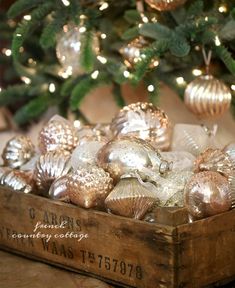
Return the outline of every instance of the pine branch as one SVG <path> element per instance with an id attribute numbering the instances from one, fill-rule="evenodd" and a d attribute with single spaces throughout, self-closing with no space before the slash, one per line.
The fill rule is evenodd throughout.
<path id="1" fill-rule="evenodd" d="M 225 46 L 221 45 L 219 46 L 214 46 L 214 50 L 216 53 L 226 66 L 229 71 L 235 76 L 235 58 L 234 60 L 231 54 Z"/>
<path id="2" fill-rule="evenodd" d="M 190 6 L 187 11 L 187 18 L 193 18 L 191 17 L 195 18 L 197 16 L 201 15 L 203 12 L 204 5 L 203 1 L 199 0 L 198 0 L 194 2 L 190 5 Z"/>
<path id="3" fill-rule="evenodd" d="M 23 20 L 18 26 L 13 36 L 12 47 L 12 55 L 14 60 L 17 60 L 19 56 L 19 50 L 21 46 L 22 46 L 24 42 L 38 25 L 46 15 L 48 15 L 53 9 L 53 4 L 49 2 L 41 5 L 38 8 L 34 9 L 31 15 L 31 20 L 29 21 Z"/>
<path id="4" fill-rule="evenodd" d="M 59 11 L 55 11 L 54 16 L 52 20 L 48 25 L 44 27 L 40 40 L 40 45 L 45 49 L 52 47 L 55 45 L 56 41 L 57 34 L 58 34 L 63 26 L 66 22 L 66 15 L 63 10 L 57 10 Z"/>
<path id="5" fill-rule="evenodd" d="M 7 13 L 9 18 L 14 18 L 22 14 L 26 11 L 31 9 L 40 4 L 44 1 L 42 0 L 19 0 L 14 3 L 13 4 L 8 11 L 8 13 Z"/>
<path id="6" fill-rule="evenodd" d="M 16 102 L 26 98 L 29 93 L 31 88 L 29 85 L 23 84 L 18 84 L 20 85 L 9 86 L 5 89 L 0 92 L 0 106 L 5 106 L 16 103 Z"/>
<path id="7" fill-rule="evenodd" d="M 72 111 L 73 111 L 79 108 L 80 105 L 85 96 L 91 91 L 97 87 L 101 85 L 108 84 L 112 81 L 110 77 L 107 73 L 103 72 L 100 72 L 98 76 L 95 80 L 88 76 L 82 80 L 76 85 L 72 91 L 71 97 L 70 100 L 70 107 Z"/>
<path id="8" fill-rule="evenodd" d="M 122 107 L 126 105 L 125 101 L 122 94 L 121 87 L 119 84 L 115 83 L 113 83 L 113 87 L 112 91 L 116 104 L 120 107 Z"/>
<path id="9" fill-rule="evenodd" d="M 138 26 L 134 26 L 136 27 L 133 27 L 127 30 L 122 34 L 121 38 L 124 40 L 130 40 L 138 36 L 139 34 L 139 30 Z"/>
<path id="10" fill-rule="evenodd" d="M 96 41 L 95 37 L 96 37 L 92 31 L 88 31 L 81 37 L 83 37 L 82 42 L 82 46 L 80 60 L 79 59 L 82 69 L 83 67 L 86 72 L 90 72 L 93 70 L 94 66 L 95 58 L 94 49 L 98 48 L 94 46 L 98 45 L 99 44 L 94 41 Z"/>

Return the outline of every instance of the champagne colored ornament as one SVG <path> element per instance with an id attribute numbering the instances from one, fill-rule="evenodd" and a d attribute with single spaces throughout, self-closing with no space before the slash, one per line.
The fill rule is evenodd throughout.
<path id="1" fill-rule="evenodd" d="M 32 174 L 17 170 L 6 170 L 5 173 L 2 174 L 0 178 L 0 185 L 14 190 L 15 191 L 26 193 L 30 193 L 33 191 L 34 183 L 32 178 Z"/>
<path id="2" fill-rule="evenodd" d="M 215 137 L 217 129 L 217 127 L 215 124 L 212 130 L 203 125 L 178 124 L 176 124 L 173 131 L 172 144 L 172 150 L 175 151 L 186 151 L 194 155 L 194 156 L 198 156 L 201 152 L 205 151 L 207 148 L 212 147 L 217 147 Z"/>
<path id="3" fill-rule="evenodd" d="M 142 219 L 146 212 L 153 207 L 153 206 L 157 201 L 157 199 L 153 192 L 148 190 L 135 178 L 128 177 L 126 178 L 122 178 L 115 187 L 106 199 L 105 202 L 106 207 L 111 213 L 131 218 Z"/>
<path id="4" fill-rule="evenodd" d="M 69 25 L 64 25 L 63 30 L 57 41 L 56 50 L 56 54 L 59 61 L 63 68 L 65 73 L 69 76 L 70 75 L 77 75 L 82 74 L 86 72 L 83 67 L 80 59 L 82 51 L 84 50 L 86 43 L 86 33 L 91 33 L 86 31 L 85 26 L 78 26 L 80 27 Z M 98 38 L 94 32 L 91 36 L 92 38 L 92 50 L 94 54 L 98 54 L 99 50 L 99 42 Z"/>
<path id="5" fill-rule="evenodd" d="M 148 143 L 144 140 L 132 137 L 123 136 L 123 137 L 112 140 L 103 146 L 99 151 L 97 155 L 97 162 L 98 166 L 102 168 L 109 173 L 116 183 L 122 175 L 130 173 L 137 171 L 141 174 L 143 178 L 152 174 L 164 174 L 168 172 L 171 168 L 169 163 L 162 158 L 159 152 Z"/>
<path id="6" fill-rule="evenodd" d="M 228 155 L 230 159 L 233 163 L 234 166 L 235 164 L 235 143 L 231 143 L 227 145 L 226 145 L 223 150 L 223 152 L 224 152 Z"/>
<path id="7" fill-rule="evenodd" d="M 135 64 L 142 60 L 143 55 L 142 54 L 142 50 L 147 47 L 149 43 L 141 36 L 139 36 L 133 40 L 128 44 L 120 49 L 120 54 L 123 56 L 125 65 L 130 68 L 132 68 L 136 65 Z M 159 61 L 155 58 L 151 61 L 149 68 L 153 68 L 158 66 L 159 65 Z"/>
<path id="8" fill-rule="evenodd" d="M 105 143 L 103 142 L 108 142 L 108 139 L 107 132 L 101 129 L 107 129 L 102 127 L 97 125 L 90 125 L 84 126 L 80 129 L 79 129 L 77 133 L 79 141 L 79 145 L 81 145 L 91 141 L 95 141 Z"/>
<path id="9" fill-rule="evenodd" d="M 49 151 L 62 150 L 72 151 L 77 145 L 78 141 L 77 134 L 77 132 L 75 128 L 72 123 L 60 116 L 56 115 L 55 116 L 51 118 L 47 124 L 43 127 L 39 134 L 39 148 L 41 152 L 43 154 Z"/>
<path id="10" fill-rule="evenodd" d="M 197 173 L 193 176 L 188 183 L 185 188 L 184 195 L 185 204 L 187 209 L 189 213 L 194 219 L 198 219 L 218 214 L 227 211 L 231 208 L 232 202 L 230 188 L 228 180 L 223 176 L 220 173 L 209 171 Z"/>
<path id="11" fill-rule="evenodd" d="M 45 154 L 46 155 L 41 155 L 39 159 L 36 164 L 36 167 L 34 173 L 34 177 L 40 194 L 46 196 L 48 195 L 48 191 L 53 181 L 58 178 L 67 174 L 68 174 L 71 169 L 70 157 L 70 153 L 62 150 L 63 151 L 50 151 Z"/>
<path id="12" fill-rule="evenodd" d="M 33 171 L 35 169 L 36 165 L 37 162 L 40 156 L 39 154 L 35 154 L 30 160 L 20 167 L 20 170 L 25 171 Z"/>
<path id="13" fill-rule="evenodd" d="M 230 90 L 222 81 L 217 79 L 210 75 L 205 75 L 197 78 L 187 85 L 184 96 L 184 101 L 186 105 L 189 110 L 200 118 L 216 117 L 220 116 L 226 112 L 230 106 L 231 101 L 232 97 Z"/>
<path id="14" fill-rule="evenodd" d="M 68 175 L 64 175 L 64 176 L 57 178 L 52 184 L 49 191 L 49 197 L 55 200 L 59 200 L 65 202 L 70 202 L 70 199 L 68 193 Z"/>
<path id="15" fill-rule="evenodd" d="M 167 116 L 164 111 L 155 106 L 151 103 L 138 102 L 138 103 L 131 104 L 122 108 L 112 121 L 111 125 L 111 129 L 115 136 L 123 135 L 132 136 L 145 140 L 149 142 L 155 147 L 159 149 L 166 150 L 170 147 L 171 133 L 171 125 L 169 120 Z"/>
<path id="16" fill-rule="evenodd" d="M 206 171 L 211 171 L 218 172 L 222 174 L 227 177 L 233 172 L 235 168 L 233 164 L 228 155 L 219 149 L 213 149 L 209 148 L 198 156 L 195 161 L 195 172 Z"/>
<path id="17" fill-rule="evenodd" d="M 3 151 L 2 157 L 3 159 L 4 165 L 13 168 L 18 168 L 32 158 L 35 152 L 35 148 L 33 144 L 29 138 L 25 136 L 16 136 L 14 137 L 8 141 Z"/>
<path id="18" fill-rule="evenodd" d="M 183 5 L 186 1 L 187 0 L 145 0 L 145 1 L 150 7 L 159 11 L 166 11 L 173 10 Z"/>
<path id="19" fill-rule="evenodd" d="M 101 147 L 105 145 L 105 142 L 91 141 L 88 142 L 82 145 L 77 146 L 75 150 L 73 152 L 71 156 L 71 164 L 74 170 L 78 169 L 79 166 L 96 165 L 97 154 Z"/>
<path id="20" fill-rule="evenodd" d="M 172 162 L 172 171 L 192 171 L 194 167 L 194 164 L 195 158 L 191 153 L 184 151 L 171 151 L 169 152 L 162 152 L 161 154 L 164 159 L 169 162 Z"/>
<path id="21" fill-rule="evenodd" d="M 102 169 L 94 166 L 95 167 L 91 166 L 87 167 L 80 167 L 75 171 L 69 174 L 68 181 L 68 192 L 71 202 L 82 207 L 87 208 L 99 207 L 103 206 L 105 199 L 112 189 L 113 187 L 113 181 L 109 174 Z"/>

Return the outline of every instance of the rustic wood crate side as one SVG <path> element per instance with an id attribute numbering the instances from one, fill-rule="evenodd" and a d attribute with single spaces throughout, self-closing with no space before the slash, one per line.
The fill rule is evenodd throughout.
<path id="1" fill-rule="evenodd" d="M 89 274 L 100 276 L 107 280 L 115 281 L 120 284 L 143 288 L 174 287 L 175 275 L 174 269 L 175 261 L 175 248 L 176 228 L 172 226 L 151 224 L 122 217 L 110 215 L 106 213 L 82 209 L 72 205 L 54 201 L 33 195 L 27 195 L 1 188 L 0 193 L 0 216 L 1 220 L 0 235 L 0 244 L 2 248 L 6 247 L 49 262 L 78 271 L 83 271 Z M 65 227 L 56 229 L 45 228 L 39 229 L 35 232 L 41 232 L 53 236 L 48 243 L 45 239 L 19 239 L 13 238 L 13 234 L 32 234 L 36 224 L 39 220 L 42 223 L 50 225 L 59 225 L 61 222 L 66 221 Z M 88 238 L 79 241 L 73 238 L 61 239 L 55 237 L 61 233 L 67 233 L 88 234 Z"/>

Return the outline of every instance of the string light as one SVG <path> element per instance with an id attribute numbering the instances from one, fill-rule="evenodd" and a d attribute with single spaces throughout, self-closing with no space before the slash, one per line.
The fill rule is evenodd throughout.
<path id="1" fill-rule="evenodd" d="M 220 7 L 219 5 L 218 11 L 221 13 L 226 13 L 227 11 L 227 7 L 225 5 L 221 5 Z"/>
<path id="2" fill-rule="evenodd" d="M 158 22 L 158 21 L 156 17 L 152 17 L 151 20 L 151 22 L 155 23 Z"/>
<path id="3" fill-rule="evenodd" d="M 31 79 L 27 77 L 23 76 L 22 75 L 21 79 L 24 83 L 28 85 L 29 84 L 31 83 Z"/>
<path id="4" fill-rule="evenodd" d="M 98 75 L 99 75 L 99 71 L 97 70 L 95 70 L 91 75 L 92 80 L 93 79 L 97 79 Z"/>
<path id="5" fill-rule="evenodd" d="M 220 40 L 218 36 L 216 36 L 215 39 L 215 44 L 216 46 L 220 46 L 221 44 Z"/>
<path id="6" fill-rule="evenodd" d="M 107 59 L 105 57 L 99 55 L 97 56 L 98 62 L 99 60 L 102 64 L 106 64 L 107 63 Z"/>
<path id="7" fill-rule="evenodd" d="M 208 16 L 206 16 L 205 19 L 205 21 L 208 21 Z"/>
<path id="8" fill-rule="evenodd" d="M 104 33 L 101 34 L 101 39 L 106 39 L 107 35 Z"/>
<path id="9" fill-rule="evenodd" d="M 197 51 L 200 51 L 200 47 L 201 46 L 197 45 L 193 48 Z"/>
<path id="10" fill-rule="evenodd" d="M 232 90 L 235 91 L 235 84 L 232 84 L 231 87 Z"/>
<path id="11" fill-rule="evenodd" d="M 29 21 L 31 20 L 31 15 L 24 15 L 23 19 L 24 17 L 24 20 Z"/>
<path id="12" fill-rule="evenodd" d="M 8 57 L 12 55 L 12 51 L 9 49 L 4 48 L 3 50 L 2 48 L 2 53 L 6 55 Z"/>
<path id="13" fill-rule="evenodd" d="M 0 86 L 0 91 L 1 93 L 2 89 Z"/>
<path id="14" fill-rule="evenodd" d="M 144 23 L 148 23 L 149 22 L 148 18 L 144 15 L 142 15 L 142 20 Z"/>
<path id="15" fill-rule="evenodd" d="M 81 128 L 82 124 L 81 121 L 77 120 L 75 120 L 73 124 L 75 128 Z"/>
<path id="16" fill-rule="evenodd" d="M 149 92 L 153 92 L 155 89 L 154 85 L 150 84 L 152 85 L 148 85 L 147 89 Z"/>
<path id="17" fill-rule="evenodd" d="M 109 6 L 110 5 L 106 2 L 103 2 L 101 6 L 99 8 L 100 11 L 102 11 L 108 8 Z"/>
<path id="18" fill-rule="evenodd" d="M 202 75 L 202 71 L 199 69 L 194 69 L 193 68 L 192 73 L 194 76 L 198 76 Z"/>
<path id="19" fill-rule="evenodd" d="M 50 83 L 48 87 L 48 89 L 50 93 L 54 93 L 56 89 L 56 87 L 54 83 Z"/>
<path id="20" fill-rule="evenodd" d="M 21 46 L 19 49 L 19 52 L 22 53 L 24 52 L 24 47 Z"/>
<path id="21" fill-rule="evenodd" d="M 86 32 L 86 28 L 87 27 L 83 26 L 79 28 L 79 32 L 82 33 Z"/>
<path id="22" fill-rule="evenodd" d="M 71 3 L 67 0 L 61 0 L 62 2 L 65 6 L 69 6 L 70 4 Z"/>
<path id="23" fill-rule="evenodd" d="M 180 85 L 185 85 L 186 83 L 183 77 L 177 77 L 176 80 L 177 84 Z"/>
<path id="24" fill-rule="evenodd" d="M 123 74 L 125 78 L 129 78 L 130 74 L 131 73 L 127 70 L 126 69 L 123 73 Z"/>

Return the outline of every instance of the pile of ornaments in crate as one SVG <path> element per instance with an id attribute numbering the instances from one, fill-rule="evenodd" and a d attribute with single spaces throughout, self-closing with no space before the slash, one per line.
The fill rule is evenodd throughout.
<path id="1" fill-rule="evenodd" d="M 7 143 L 2 154 L 4 166 L 0 168 L 0 185 L 25 193 L 31 193 L 74 204 L 87 209 L 92 208 L 127 217 L 138 219 L 149 219 L 146 215 L 157 207 L 187 207 L 190 219 L 196 220 L 230 210 L 233 206 L 235 183 L 235 144 L 230 144 L 223 148 L 216 147 L 214 132 L 201 125 L 176 124 L 173 128 L 165 112 L 152 104 L 139 102 L 127 106 L 120 110 L 110 124 L 103 124 L 75 127 L 73 123 L 59 116 L 54 116 L 41 130 L 38 137 L 38 149 L 35 148 L 30 139 L 25 136 L 16 136 Z"/>

